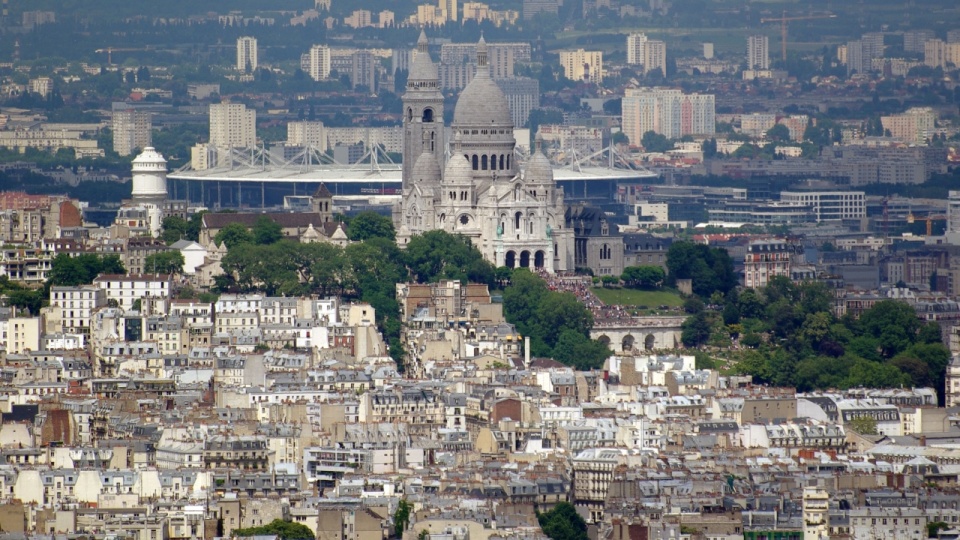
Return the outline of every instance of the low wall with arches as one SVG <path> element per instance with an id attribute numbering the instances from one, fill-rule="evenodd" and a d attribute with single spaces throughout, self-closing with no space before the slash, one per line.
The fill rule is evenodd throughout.
<path id="1" fill-rule="evenodd" d="M 613 352 L 626 354 L 661 350 L 676 349 L 682 347 L 681 339 L 682 325 L 686 318 L 682 316 L 670 316 L 666 317 L 636 317 L 629 319 L 610 321 L 597 321 L 590 333 L 591 338 L 607 344 Z"/>

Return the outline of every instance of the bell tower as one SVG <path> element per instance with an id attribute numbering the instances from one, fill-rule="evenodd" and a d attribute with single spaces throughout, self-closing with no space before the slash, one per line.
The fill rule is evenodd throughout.
<path id="1" fill-rule="evenodd" d="M 443 99 L 437 67 L 432 61 L 428 51 L 428 43 L 425 32 L 421 31 L 410 69 L 405 93 L 402 97 L 403 107 L 404 146 L 402 170 L 403 189 L 409 188 L 413 175 L 414 166 L 422 152 L 431 152 L 436 155 L 442 170 L 445 153 L 443 114 Z"/>

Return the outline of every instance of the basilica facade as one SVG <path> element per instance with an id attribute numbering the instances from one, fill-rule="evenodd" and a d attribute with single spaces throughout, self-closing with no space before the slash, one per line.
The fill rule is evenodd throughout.
<path id="1" fill-rule="evenodd" d="M 403 105 L 404 144 L 401 200 L 393 211 L 399 246 L 403 246 L 415 235 L 438 229 L 468 237 L 487 259 L 496 266 L 519 267 L 555 272 L 573 270 L 574 232 L 565 226 L 563 189 L 556 186 L 551 165 L 538 145 L 522 169 L 516 161 L 514 127 L 506 98 L 491 76 L 486 45 L 482 37 L 477 47 L 477 74 L 460 95 L 454 111 L 450 142 L 443 118 L 443 101 L 437 67 L 430 58 L 426 37 L 422 32 L 410 69 Z"/>

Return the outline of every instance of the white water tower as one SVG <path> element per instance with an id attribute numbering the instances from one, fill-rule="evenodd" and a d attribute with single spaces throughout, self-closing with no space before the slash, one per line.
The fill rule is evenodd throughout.
<path id="1" fill-rule="evenodd" d="M 161 207 L 167 198 L 167 187 L 166 183 L 167 169 L 167 162 L 162 155 L 152 147 L 147 147 L 134 160 L 132 164 L 132 203 L 151 204 Z"/>

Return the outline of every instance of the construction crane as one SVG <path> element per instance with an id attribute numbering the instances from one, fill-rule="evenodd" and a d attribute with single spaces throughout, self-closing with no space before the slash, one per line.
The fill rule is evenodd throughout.
<path id="1" fill-rule="evenodd" d="M 786 17 L 785 9 L 780 18 L 761 18 L 761 23 L 779 22 L 781 26 L 781 40 L 782 60 L 785 62 L 787 58 L 787 22 L 790 21 L 807 20 L 833 18 L 838 17 L 834 14 L 828 14 Z"/>
<path id="2" fill-rule="evenodd" d="M 108 61 L 108 65 L 112 65 L 112 52 L 116 51 L 119 52 L 146 51 L 153 50 L 149 47 L 133 48 L 126 48 L 108 47 L 95 50 L 95 53 L 99 54 L 106 53 Z"/>
<path id="3" fill-rule="evenodd" d="M 926 221 L 926 237 L 932 236 L 932 223 L 935 221 L 946 221 L 948 216 L 942 215 L 928 215 L 924 217 L 916 217 L 912 212 L 907 215 L 907 223 L 912 224 L 918 221 Z"/>

